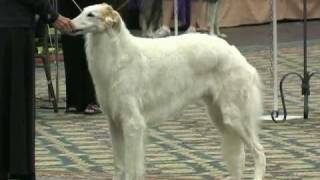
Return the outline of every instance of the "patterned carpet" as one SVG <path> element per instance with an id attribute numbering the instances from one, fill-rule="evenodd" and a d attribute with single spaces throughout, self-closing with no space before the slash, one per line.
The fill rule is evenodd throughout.
<path id="1" fill-rule="evenodd" d="M 52 109 L 42 108 L 51 105 L 46 102 L 47 92 L 46 82 L 43 70 L 40 65 L 37 69 L 37 110 L 36 161 L 37 173 L 40 180 L 63 180 L 84 179 L 95 180 L 110 179 L 113 171 L 111 148 L 108 123 L 102 115 L 92 116 L 87 116 L 80 114 L 65 114 L 61 109 L 59 113 L 54 113 Z M 225 165 L 222 159 L 220 145 L 221 139 L 217 130 L 210 122 L 207 116 L 205 107 L 200 103 L 196 103 L 187 107 L 179 118 L 164 122 L 160 126 L 150 129 L 146 155 L 146 163 L 147 179 L 176 179 L 187 180 L 210 179 L 223 179 L 228 176 Z M 306 120 L 301 119 L 279 124 L 268 121 L 262 123 L 261 139 L 266 151 L 267 165 L 266 179 L 286 179 L 290 180 L 311 179 L 320 179 L 320 82 L 318 77 L 313 77 L 310 100 L 310 119 Z M 265 85 L 265 113 L 269 114 L 272 109 L 272 90 L 271 81 L 272 75 L 270 50 L 264 47 L 245 47 L 240 49 L 248 59 L 259 71 Z M 302 74 L 302 42 L 294 42 L 293 43 L 281 44 L 279 50 L 279 76 L 289 72 L 296 71 Z M 289 115 L 302 115 L 303 105 L 300 84 L 297 78 L 288 78 L 285 86 Z M 311 41 L 308 45 L 309 71 L 320 70 L 320 41 Z M 64 106 L 65 89 L 64 82 L 63 64 L 59 64 L 60 80 L 60 107 Z M 244 179 L 251 179 L 253 172 L 253 159 L 248 152 Z"/>

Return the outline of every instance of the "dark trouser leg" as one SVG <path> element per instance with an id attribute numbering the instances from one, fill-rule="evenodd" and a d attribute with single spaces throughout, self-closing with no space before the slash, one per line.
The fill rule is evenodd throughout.
<path id="1" fill-rule="evenodd" d="M 0 45 L 0 179 L 7 179 L 9 164 L 9 157 L 8 159 L 9 151 L 9 133 L 8 129 L 9 125 L 9 113 L 8 115 L 9 108 L 8 110 L 9 102 L 9 88 L 8 68 L 10 60 L 10 58 L 8 52 L 7 54 L 9 45 L 8 38 L 8 30 L 6 29 L 0 29 L 0 40 L 1 38 Z"/>
<path id="2" fill-rule="evenodd" d="M 87 105 L 91 103 L 96 103 L 95 93 L 91 77 L 89 73 L 86 58 L 84 47 L 84 42 L 83 38 L 78 36 L 74 37 L 63 35 L 62 38 L 62 46 L 64 54 L 64 58 L 66 79 L 66 89 L 67 103 L 67 107 L 75 107 L 80 111 L 84 110 Z"/>
<path id="3" fill-rule="evenodd" d="M 34 91 L 34 60 L 33 55 L 34 49 L 33 35 L 31 29 L 25 28 L 12 28 L 8 36 L 12 39 L 7 53 L 9 53 L 8 78 L 9 97 L 10 97 L 8 105 L 9 109 L 8 111 L 9 115 L 8 123 L 9 137 L 9 173 L 12 174 L 21 176 L 32 179 L 35 174 L 35 157 L 34 153 L 35 145 L 35 114 L 34 106 L 35 102 Z"/>

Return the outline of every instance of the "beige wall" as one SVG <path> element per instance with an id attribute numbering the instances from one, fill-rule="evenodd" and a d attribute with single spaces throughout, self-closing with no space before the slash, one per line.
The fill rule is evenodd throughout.
<path id="1" fill-rule="evenodd" d="M 256 24 L 268 22 L 272 21 L 272 3 L 271 5 L 272 0 L 222 0 L 220 12 L 220 24 L 222 27 L 226 27 L 242 25 L 249 24 Z M 303 0 L 277 0 L 278 4 L 278 20 L 289 19 L 303 19 Z M 308 18 L 311 19 L 320 18 L 320 0 L 307 0 Z"/>

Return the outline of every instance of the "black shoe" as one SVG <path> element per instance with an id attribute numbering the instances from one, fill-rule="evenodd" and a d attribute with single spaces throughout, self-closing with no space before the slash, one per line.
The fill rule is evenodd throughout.
<path id="1" fill-rule="evenodd" d="M 21 175 L 11 174 L 10 173 L 9 178 L 8 180 L 35 180 L 35 178 L 36 180 L 35 175 Z"/>

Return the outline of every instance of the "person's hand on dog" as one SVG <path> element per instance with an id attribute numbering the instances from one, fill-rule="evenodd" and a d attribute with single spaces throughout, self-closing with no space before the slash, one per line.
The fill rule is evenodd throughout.
<path id="1" fill-rule="evenodd" d="M 70 33 L 70 32 L 74 31 L 74 27 L 72 23 L 71 24 L 71 19 L 68 18 L 61 15 L 59 15 L 55 22 L 54 21 L 53 26 L 61 31 L 66 33 Z"/>

